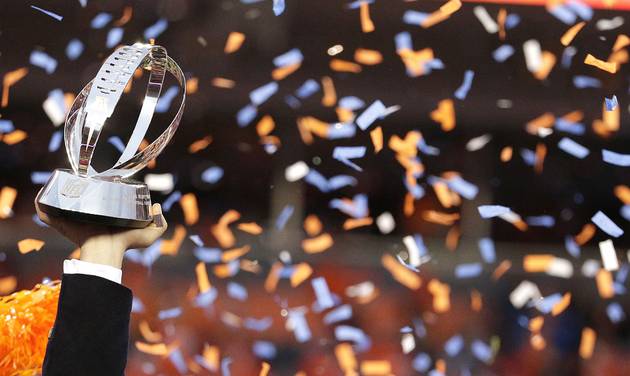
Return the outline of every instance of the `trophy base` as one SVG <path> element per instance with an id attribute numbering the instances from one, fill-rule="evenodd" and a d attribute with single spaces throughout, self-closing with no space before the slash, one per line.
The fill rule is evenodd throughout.
<path id="1" fill-rule="evenodd" d="M 150 193 L 145 183 L 129 180 L 110 181 L 98 178 L 77 176 L 71 170 L 63 169 L 56 169 L 40 191 L 36 199 L 41 210 L 51 216 L 65 217 L 77 221 L 109 226 L 133 228 L 143 228 L 152 223 Z"/>

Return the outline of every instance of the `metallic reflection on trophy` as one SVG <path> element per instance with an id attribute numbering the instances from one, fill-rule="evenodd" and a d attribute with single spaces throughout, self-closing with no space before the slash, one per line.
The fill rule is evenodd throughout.
<path id="1" fill-rule="evenodd" d="M 104 62 L 96 76 L 77 96 L 66 118 L 64 133 L 65 146 L 72 169 L 56 169 L 38 195 L 37 201 L 42 211 L 52 216 L 64 216 L 76 220 L 114 226 L 142 228 L 152 222 L 150 193 L 146 184 L 128 178 L 144 167 L 162 151 L 174 134 L 182 117 L 186 96 L 186 81 L 180 68 L 167 54 L 166 49 L 160 46 L 137 43 L 119 48 Z M 110 169 L 98 172 L 91 165 L 92 157 L 101 131 L 112 114 L 128 82 L 138 67 L 150 71 L 149 81 L 140 114 L 126 146 L 118 160 Z M 146 134 L 159 98 L 166 72 L 172 73 L 182 89 L 182 100 L 176 115 L 164 132 L 141 151 L 137 151 Z"/>

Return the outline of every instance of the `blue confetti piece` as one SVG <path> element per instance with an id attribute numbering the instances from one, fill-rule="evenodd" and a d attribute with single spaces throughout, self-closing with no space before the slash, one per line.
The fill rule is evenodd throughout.
<path id="1" fill-rule="evenodd" d="M 278 91 L 279 86 L 277 82 L 271 82 L 264 85 L 252 91 L 249 95 L 250 100 L 252 104 L 257 106 L 265 102 L 274 94 Z"/>
<path id="2" fill-rule="evenodd" d="M 577 158 L 582 159 L 589 155 L 590 151 L 585 147 L 572 140 L 565 137 L 560 140 L 558 144 L 559 148 L 569 154 Z"/>
<path id="3" fill-rule="evenodd" d="M 410 25 L 420 26 L 426 19 L 429 15 L 428 13 L 420 12 L 412 10 L 407 10 L 403 15 L 403 22 Z"/>
<path id="4" fill-rule="evenodd" d="M 310 329 L 302 312 L 298 310 L 289 310 L 288 317 L 292 325 L 293 330 L 296 340 L 300 343 L 306 342 L 311 339 L 312 335 Z"/>
<path id="5" fill-rule="evenodd" d="M 534 226 L 550 228 L 554 226 L 555 224 L 555 219 L 551 216 L 547 215 L 543 215 L 541 216 L 530 216 L 526 218 L 527 225 Z"/>
<path id="6" fill-rule="evenodd" d="M 408 192 L 412 195 L 415 200 L 419 200 L 420 198 L 424 197 L 425 193 L 426 193 L 424 188 L 423 187 L 419 185 L 415 185 L 411 186 L 407 178 L 403 177 L 403 182 Z"/>
<path id="7" fill-rule="evenodd" d="M 165 19 L 161 19 L 156 22 L 156 23 L 149 27 L 144 31 L 144 38 L 148 40 L 156 38 L 167 29 L 168 25 L 168 21 Z"/>
<path id="8" fill-rule="evenodd" d="M 252 352 L 259 358 L 267 360 L 270 360 L 276 357 L 277 351 L 276 346 L 272 342 L 266 341 L 262 341 L 258 340 L 253 342 L 252 348 Z"/>
<path id="9" fill-rule="evenodd" d="M 341 146 L 336 146 L 333 151 L 333 158 L 349 166 L 358 171 L 362 171 L 362 168 L 357 165 L 351 161 L 351 159 L 360 158 L 364 157 L 366 152 L 366 147 L 364 146 L 347 147 Z"/>
<path id="10" fill-rule="evenodd" d="M 609 163 L 616 166 L 626 167 L 630 167 L 630 154 L 624 154 L 616 153 L 612 151 L 604 149 L 602 151 L 602 158 L 604 162 Z"/>
<path id="11" fill-rule="evenodd" d="M 428 354 L 424 353 L 419 353 L 419 354 L 415 356 L 412 362 L 412 368 L 416 371 L 422 373 L 426 373 L 424 372 L 428 371 L 431 366 L 432 361 L 431 358 Z"/>
<path id="12" fill-rule="evenodd" d="M 171 208 L 173 204 L 179 201 L 181 197 L 181 193 L 180 191 L 176 191 L 172 193 L 171 194 L 161 205 L 164 212 L 168 212 Z"/>
<path id="13" fill-rule="evenodd" d="M 265 331 L 271 327 L 273 323 L 273 319 L 270 317 L 266 317 L 261 319 L 249 318 L 250 317 L 243 319 L 243 325 L 245 328 L 259 332 Z"/>
<path id="14" fill-rule="evenodd" d="M 203 293 L 198 294 L 195 298 L 195 299 L 194 303 L 196 307 L 207 307 L 211 306 L 218 296 L 218 292 L 215 288 L 211 288 L 211 289 Z"/>
<path id="15" fill-rule="evenodd" d="M 331 325 L 343 321 L 351 319 L 353 314 L 352 308 L 349 304 L 344 304 L 332 310 L 324 316 L 323 321 L 325 325 Z"/>
<path id="16" fill-rule="evenodd" d="M 496 260 L 496 254 L 495 247 L 494 243 L 492 239 L 487 237 L 479 239 L 478 244 L 481 256 L 484 262 L 489 263 L 494 263 Z"/>
<path id="17" fill-rule="evenodd" d="M 6 120 L 0 119 L 0 133 L 7 133 L 11 132 L 15 129 L 12 121 L 10 120 Z"/>
<path id="18" fill-rule="evenodd" d="M 329 179 L 327 179 L 322 175 L 314 169 L 310 169 L 304 180 L 308 183 L 318 188 L 321 192 L 326 193 L 348 186 L 355 186 L 357 183 L 357 179 L 353 177 L 346 175 L 340 175 L 334 176 Z"/>
<path id="19" fill-rule="evenodd" d="M 254 105 L 249 104 L 237 112 L 237 123 L 239 127 L 244 127 L 251 123 L 257 115 L 258 111 Z"/>
<path id="20" fill-rule="evenodd" d="M 121 153 L 124 151 L 125 147 L 125 145 L 121 139 L 117 136 L 111 136 L 108 140 L 109 143 L 111 144 Z"/>
<path id="21" fill-rule="evenodd" d="M 207 263 L 220 263 L 222 259 L 222 254 L 221 250 L 217 248 L 197 247 L 193 251 L 194 256 L 200 261 Z"/>
<path id="22" fill-rule="evenodd" d="M 291 95 L 287 95 L 284 99 L 286 104 L 294 110 L 300 108 L 302 104 L 295 96 Z"/>
<path id="23" fill-rule="evenodd" d="M 339 107 L 353 111 L 357 110 L 365 106 L 365 102 L 359 98 L 354 96 L 347 96 L 340 98 L 339 103 L 338 101 Z"/>
<path id="24" fill-rule="evenodd" d="M 318 277 L 311 280 L 311 284 L 315 293 L 317 301 L 318 307 L 323 310 L 330 308 L 334 306 L 334 301 L 325 279 L 322 277 Z"/>
<path id="25" fill-rule="evenodd" d="M 276 220 L 275 226 L 277 230 L 283 230 L 287 222 L 292 215 L 294 211 L 294 206 L 290 205 L 286 205 L 282 210 L 280 214 Z"/>
<path id="26" fill-rule="evenodd" d="M 350 9 L 358 9 L 362 3 L 373 4 L 374 2 L 374 0 L 357 0 L 353 2 L 348 4 L 347 3 L 347 8 Z"/>
<path id="27" fill-rule="evenodd" d="M 276 16 L 278 16 L 284 12 L 285 8 L 285 1 L 283 0 L 273 0 L 273 11 Z"/>
<path id="28" fill-rule="evenodd" d="M 40 51 L 33 51 L 30 56 L 29 62 L 33 65 L 39 67 L 45 70 L 49 74 L 53 73 L 56 69 L 57 65 L 57 60 L 45 53 Z"/>
<path id="29" fill-rule="evenodd" d="M 227 290 L 228 296 L 232 298 L 240 301 L 244 301 L 248 299 L 248 294 L 247 289 L 243 286 L 235 282 L 230 281 L 227 285 Z"/>
<path id="30" fill-rule="evenodd" d="M 585 128 L 584 124 L 572 122 L 562 118 L 557 118 L 554 127 L 557 131 L 565 132 L 569 133 L 573 135 L 583 135 L 585 132 Z"/>
<path id="31" fill-rule="evenodd" d="M 304 99 L 308 98 L 308 97 L 317 92 L 320 88 L 320 86 L 318 82 L 312 79 L 310 79 L 306 81 L 296 90 L 296 94 L 299 98 Z"/>
<path id="32" fill-rule="evenodd" d="M 464 345 L 464 341 L 462 336 L 460 335 L 456 335 L 447 340 L 447 341 L 444 346 L 444 351 L 451 357 L 453 357 L 459 354 L 462 349 Z"/>
<path id="33" fill-rule="evenodd" d="M 213 166 L 208 168 L 202 172 L 201 176 L 201 180 L 209 184 L 214 184 L 221 180 L 224 174 L 224 170 L 221 168 L 217 166 Z"/>
<path id="34" fill-rule="evenodd" d="M 608 111 L 613 111 L 618 105 L 618 101 L 616 95 L 613 95 L 613 97 L 609 99 L 610 98 L 605 97 L 605 102 L 607 112 Z"/>
<path id="35" fill-rule="evenodd" d="M 176 86 L 172 86 L 167 89 L 167 91 L 160 96 L 154 112 L 160 113 L 164 113 L 168 111 L 170 107 L 172 102 L 176 97 L 180 89 Z"/>
<path id="36" fill-rule="evenodd" d="M 300 50 L 297 47 L 291 50 L 274 58 L 272 63 L 278 68 L 303 62 L 304 57 Z"/>
<path id="37" fill-rule="evenodd" d="M 535 153 L 531 150 L 527 149 L 524 149 L 524 148 L 520 150 L 520 154 L 525 163 L 529 166 L 533 166 L 535 162 L 536 158 L 536 157 Z"/>
<path id="38" fill-rule="evenodd" d="M 603 231 L 609 235 L 613 237 L 617 238 L 624 234 L 624 231 L 617 225 L 607 216 L 603 212 L 599 211 L 591 218 L 592 222 Z"/>
<path id="39" fill-rule="evenodd" d="M 538 300 L 537 300 L 535 304 L 537 309 L 542 313 L 547 314 L 551 312 L 554 306 L 560 302 L 563 298 L 562 294 L 556 293 Z"/>
<path id="40" fill-rule="evenodd" d="M 615 281 L 622 284 L 626 282 L 627 277 L 630 272 L 630 266 L 627 264 L 623 264 L 617 272 L 616 274 Z"/>
<path id="41" fill-rule="evenodd" d="M 465 99 L 470 89 L 475 75 L 474 71 L 470 70 L 466 70 L 465 73 L 463 82 L 460 87 L 456 90 L 454 95 L 457 99 L 461 100 Z"/>
<path id="42" fill-rule="evenodd" d="M 111 21 L 113 17 L 111 14 L 102 12 L 98 14 L 91 20 L 90 27 L 94 29 L 100 29 L 104 27 Z"/>
<path id="43" fill-rule="evenodd" d="M 620 210 L 620 213 L 625 220 L 630 221 L 630 204 L 628 204 L 623 206 L 622 207 Z"/>
<path id="44" fill-rule="evenodd" d="M 575 258 L 579 258 L 581 254 L 581 251 L 579 246 L 575 241 L 573 236 L 566 236 L 565 239 L 565 248 L 569 254 Z"/>
<path id="45" fill-rule="evenodd" d="M 478 207 L 478 211 L 482 218 L 491 218 L 507 214 L 511 212 L 511 209 L 507 207 L 499 205 L 483 205 Z"/>
<path id="46" fill-rule="evenodd" d="M 600 80 L 599 79 L 588 76 L 580 75 L 578 75 L 573 77 L 573 83 L 575 87 L 580 89 L 589 88 L 601 88 L 602 84 Z"/>
<path id="47" fill-rule="evenodd" d="M 577 51 L 575 47 L 571 46 L 568 46 L 568 47 L 564 49 L 561 58 L 561 64 L 564 69 L 568 69 L 571 66 L 572 60 L 575 55 Z"/>
<path id="48" fill-rule="evenodd" d="M 507 30 L 509 30 L 515 28 L 520 22 L 520 16 L 517 14 L 512 13 L 507 16 L 505 22 L 505 26 Z"/>
<path id="49" fill-rule="evenodd" d="M 57 20 L 58 21 L 62 21 L 63 18 L 64 17 L 56 13 L 43 9 L 33 5 L 30 6 L 30 7 L 43 13 Z"/>
<path id="50" fill-rule="evenodd" d="M 469 200 L 473 200 L 475 198 L 479 191 L 478 187 L 471 183 L 458 176 L 452 178 L 447 181 L 447 186 L 452 190 L 456 192 L 465 198 Z"/>
<path id="51" fill-rule="evenodd" d="M 335 338 L 339 341 L 349 341 L 355 343 L 357 352 L 363 352 L 369 349 L 371 345 L 371 340 L 361 329 L 354 327 L 346 325 L 342 325 L 335 327 Z"/>
<path id="52" fill-rule="evenodd" d="M 84 50 L 84 44 L 79 40 L 75 38 L 70 41 L 67 46 L 65 52 L 67 57 L 71 60 L 75 60 L 81 55 Z"/>
<path id="53" fill-rule="evenodd" d="M 331 199 L 329 206 L 332 208 L 337 209 L 350 216 L 356 218 L 365 218 L 368 214 L 368 204 L 367 195 L 363 194 L 356 194 L 351 203 L 345 201 L 340 199 Z"/>
<path id="54" fill-rule="evenodd" d="M 483 362 L 487 364 L 490 364 L 492 360 L 493 354 L 492 350 L 490 346 L 484 342 L 480 340 L 474 340 L 471 345 L 471 351 L 474 357 Z"/>
<path id="55" fill-rule="evenodd" d="M 48 180 L 52 173 L 48 171 L 33 171 L 31 174 L 31 179 L 32 183 L 37 185 L 41 184 L 45 184 Z"/>
<path id="56" fill-rule="evenodd" d="M 330 140 L 342 139 L 347 138 L 351 138 L 355 136 L 356 132 L 356 128 L 354 124 L 342 123 L 337 123 L 330 127 L 329 129 L 327 137 Z"/>
<path id="57" fill-rule="evenodd" d="M 179 317 L 182 313 L 183 311 L 181 307 L 177 307 L 169 309 L 158 311 L 158 318 L 161 320 L 171 319 Z"/>
<path id="58" fill-rule="evenodd" d="M 45 228 L 50 227 L 40 219 L 39 218 L 37 214 L 33 214 L 32 217 L 33 222 L 40 227 L 41 227 Z M 0 253 L 0 255 L 1 257 L 3 253 Z"/>
<path id="59" fill-rule="evenodd" d="M 612 323 L 618 323 L 624 320 L 625 320 L 626 316 L 624 311 L 620 304 L 616 302 L 615 302 L 608 304 L 606 311 L 608 316 Z"/>
<path id="60" fill-rule="evenodd" d="M 188 370 L 188 368 L 186 364 L 186 362 L 182 354 L 181 349 L 177 349 L 175 350 L 169 354 L 169 359 L 175 367 L 179 374 L 186 374 Z"/>
<path id="61" fill-rule="evenodd" d="M 409 32 L 401 32 L 395 35 L 395 41 L 396 51 L 398 52 L 402 50 L 407 50 L 407 49 L 411 50 L 413 49 L 413 45 L 411 35 Z"/>
<path id="62" fill-rule="evenodd" d="M 465 264 L 456 265 L 454 273 L 456 278 L 462 279 L 478 277 L 483 271 L 483 267 L 481 263 L 469 263 Z"/>
<path id="63" fill-rule="evenodd" d="M 131 312 L 134 313 L 141 313 L 145 311 L 144 305 L 141 300 L 137 297 L 133 296 L 132 301 L 132 307 Z"/>
<path id="64" fill-rule="evenodd" d="M 124 33 L 124 29 L 120 28 L 113 28 L 108 32 L 106 40 L 106 47 L 108 48 L 112 48 L 118 44 L 122 39 Z"/>
<path id="65" fill-rule="evenodd" d="M 571 25 L 575 23 L 577 18 L 576 14 L 573 13 L 570 8 L 564 5 L 557 5 L 552 7 L 548 10 L 552 15 L 562 22 L 567 25 Z"/>
<path id="66" fill-rule="evenodd" d="M 574 12 L 582 19 L 586 21 L 592 20 L 593 15 L 593 9 L 583 2 L 581 1 L 571 0 L 566 3 L 566 6 Z"/>
<path id="67" fill-rule="evenodd" d="M 386 114 L 387 110 L 385 106 L 380 100 L 376 100 L 365 110 L 359 115 L 355 121 L 357 125 L 361 130 L 365 130 L 369 128 L 376 120 L 382 118 Z"/>
<path id="68" fill-rule="evenodd" d="M 514 54 L 514 48 L 510 45 L 506 44 L 497 48 L 492 54 L 494 60 L 500 63 L 504 62 L 505 61 L 511 56 Z"/>

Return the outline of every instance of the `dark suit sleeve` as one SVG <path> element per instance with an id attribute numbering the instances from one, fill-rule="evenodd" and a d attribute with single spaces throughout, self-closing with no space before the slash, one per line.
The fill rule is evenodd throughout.
<path id="1" fill-rule="evenodd" d="M 63 375 L 118 376 L 123 375 L 127 356 L 129 336 L 129 324 L 132 301 L 132 292 L 124 286 L 100 277 L 80 274 L 63 274 L 56 320 L 49 338 L 43 366 L 43 376 L 52 376 Z"/>

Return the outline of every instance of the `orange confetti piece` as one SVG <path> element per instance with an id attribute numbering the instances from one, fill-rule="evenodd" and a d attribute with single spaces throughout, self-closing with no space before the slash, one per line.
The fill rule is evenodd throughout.
<path id="1" fill-rule="evenodd" d="M 314 238 L 306 239 L 302 240 L 302 247 L 305 252 L 310 254 L 319 253 L 323 252 L 330 248 L 334 243 L 332 236 L 328 233 L 324 233 Z"/>
<path id="2" fill-rule="evenodd" d="M 270 115 L 265 115 L 258 123 L 256 126 L 257 134 L 262 137 L 262 136 L 266 136 L 270 134 L 274 129 L 275 127 L 275 123 L 273 119 Z"/>
<path id="3" fill-rule="evenodd" d="M 6 186 L 0 190 L 0 219 L 5 219 L 11 217 L 13 213 L 12 209 L 17 195 L 17 190 L 14 188 Z"/>
<path id="4" fill-rule="evenodd" d="M 414 202 L 414 198 L 410 193 L 406 193 L 404 200 L 403 211 L 403 212 L 406 217 L 410 217 L 414 214 L 415 210 Z"/>
<path id="5" fill-rule="evenodd" d="M 369 361 L 362 361 L 360 369 L 362 375 L 371 376 L 387 376 L 391 374 L 391 365 L 389 361 L 383 360 L 373 360 Z"/>
<path id="6" fill-rule="evenodd" d="M 189 146 L 188 151 L 189 153 L 193 154 L 198 152 L 204 149 L 211 144 L 213 140 L 211 136 L 207 136 L 203 138 L 194 142 Z"/>
<path id="7" fill-rule="evenodd" d="M 374 149 L 375 154 L 379 153 L 382 149 L 383 147 L 383 133 L 382 128 L 379 126 L 370 131 L 370 136 Z"/>
<path id="8" fill-rule="evenodd" d="M 566 310 L 566 309 L 570 304 L 571 300 L 571 296 L 572 296 L 570 292 L 568 292 L 564 294 L 562 299 L 552 307 L 552 311 L 551 312 L 552 316 L 557 316 Z"/>
<path id="9" fill-rule="evenodd" d="M 261 368 L 259 375 L 260 376 L 267 376 L 269 373 L 271 366 L 267 362 L 263 362 Z"/>
<path id="10" fill-rule="evenodd" d="M 438 108 L 430 113 L 431 119 L 435 121 L 440 123 L 442 130 L 447 132 L 453 130 L 455 127 L 455 115 L 454 104 L 451 99 L 444 99 L 438 103 Z"/>
<path id="11" fill-rule="evenodd" d="M 225 54 L 230 54 L 238 51 L 241 47 L 246 38 L 244 34 L 239 32 L 231 32 L 228 36 L 224 49 Z"/>
<path id="12" fill-rule="evenodd" d="M 595 58 L 592 54 L 588 54 L 585 59 L 584 62 L 585 64 L 593 66 L 610 73 L 612 74 L 616 73 L 618 68 L 618 64 L 616 63 L 611 63 Z"/>
<path id="13" fill-rule="evenodd" d="M 228 264 L 218 264 L 220 265 L 215 265 L 213 268 L 213 272 L 217 277 L 222 279 L 227 278 L 233 276 L 235 272 L 233 270 Z"/>
<path id="14" fill-rule="evenodd" d="M 428 28 L 449 18 L 450 16 L 461 8 L 462 4 L 460 0 L 450 0 L 436 11 L 432 13 L 424 20 L 421 22 L 420 26 L 424 28 Z"/>
<path id="15" fill-rule="evenodd" d="M 257 261 L 253 261 L 245 259 L 241 259 L 243 260 L 240 260 L 240 266 L 241 270 L 249 272 L 256 274 L 260 273 L 261 269 L 261 268 Z"/>
<path id="16" fill-rule="evenodd" d="M 586 24 L 586 23 L 587 22 L 583 21 L 574 25 L 567 30 L 562 36 L 560 40 L 562 45 L 566 47 L 566 46 L 570 45 L 576 36 L 583 28 Z"/>
<path id="17" fill-rule="evenodd" d="M 436 370 L 442 374 L 446 374 L 446 362 L 442 359 L 437 359 L 436 362 L 436 367 L 435 365 Z"/>
<path id="18" fill-rule="evenodd" d="M 548 268 L 555 258 L 555 256 L 548 254 L 542 254 L 540 255 L 528 255 L 524 257 L 523 263 L 523 267 L 526 272 L 545 272 Z"/>
<path id="19" fill-rule="evenodd" d="M 290 278 L 290 283 L 292 287 L 297 287 L 303 282 L 311 276 L 313 271 L 309 264 L 303 262 L 295 266 L 293 273 Z"/>
<path id="20" fill-rule="evenodd" d="M 193 94 L 197 92 L 198 90 L 198 78 L 194 77 L 192 78 L 187 79 L 186 84 L 186 90 L 187 94 Z"/>
<path id="21" fill-rule="evenodd" d="M 248 222 L 250 223 L 241 223 L 237 225 L 237 228 L 242 231 L 251 234 L 256 235 L 260 235 L 263 231 L 262 227 L 260 227 L 257 223 L 253 222 Z"/>
<path id="22" fill-rule="evenodd" d="M 169 354 L 169 348 L 163 343 L 152 344 L 136 341 L 135 346 L 138 351 L 151 355 L 161 356 L 165 356 Z"/>
<path id="23" fill-rule="evenodd" d="M 421 278 L 415 273 L 409 269 L 402 265 L 392 256 L 388 254 L 382 256 L 381 262 L 385 269 L 389 271 L 394 279 L 404 286 L 410 288 L 408 289 L 416 290 L 420 288 L 422 283 Z"/>
<path id="24" fill-rule="evenodd" d="M 600 269 L 596 276 L 596 283 L 599 295 L 604 299 L 612 298 L 615 294 L 614 289 L 612 274 L 608 271 L 604 269 Z"/>
<path id="25" fill-rule="evenodd" d="M 591 328 L 585 327 L 582 331 L 581 339 L 579 349 L 579 353 L 581 358 L 586 359 L 590 359 L 593 353 L 596 341 L 597 336 L 595 331 Z"/>
<path id="26" fill-rule="evenodd" d="M 483 301 L 481 293 L 478 290 L 474 289 L 471 292 L 471 309 L 476 312 L 480 312 L 482 309 L 483 305 Z"/>
<path id="27" fill-rule="evenodd" d="M 347 231 L 350 230 L 360 227 L 368 226 L 372 224 L 374 220 L 370 217 L 365 217 L 357 219 L 353 218 L 349 218 L 344 221 L 343 228 L 343 229 Z"/>
<path id="28" fill-rule="evenodd" d="M 311 214 L 305 218 L 303 227 L 306 232 L 309 236 L 315 236 L 322 232 L 323 227 L 322 223 L 316 215 Z"/>
<path id="29" fill-rule="evenodd" d="M 627 35 L 621 34 L 619 35 L 618 35 L 612 49 L 613 52 L 616 52 L 630 45 L 630 39 Z"/>
<path id="30" fill-rule="evenodd" d="M 541 331 L 542 328 L 544 324 L 544 317 L 540 316 L 536 316 L 530 320 L 528 326 L 529 330 L 536 333 Z"/>
<path id="31" fill-rule="evenodd" d="M 450 288 L 448 284 L 442 283 L 436 279 L 432 279 L 428 284 L 428 288 L 429 292 L 433 295 L 433 308 L 436 313 L 440 313 L 447 312 L 450 308 Z"/>
<path id="32" fill-rule="evenodd" d="M 208 366 L 214 371 L 218 370 L 220 365 L 220 352 L 218 346 L 211 346 L 205 343 L 204 348 L 202 355 Z"/>
<path id="33" fill-rule="evenodd" d="M 526 131 L 531 134 L 537 135 L 540 128 L 550 128 L 554 126 L 556 119 L 552 113 L 548 112 L 530 121 L 526 125 Z"/>
<path id="34" fill-rule="evenodd" d="M 382 54 L 376 50 L 365 49 L 359 48 L 355 52 L 354 56 L 354 60 L 361 64 L 366 65 L 375 65 L 380 64 L 383 60 Z"/>
<path id="35" fill-rule="evenodd" d="M 542 143 L 538 143 L 536 148 L 535 157 L 534 171 L 539 174 L 541 174 L 543 170 L 543 166 L 547 151 L 546 145 Z"/>
<path id="36" fill-rule="evenodd" d="M 443 207 L 447 208 L 451 208 L 453 205 L 449 189 L 446 183 L 441 181 L 437 181 L 437 182 L 433 184 L 433 188 L 438 199 Z"/>
<path id="37" fill-rule="evenodd" d="M 360 5 L 360 16 L 361 26 L 362 32 L 367 33 L 373 32 L 375 29 L 374 23 L 371 19 L 369 9 L 369 3 L 365 2 L 361 2 Z"/>
<path id="38" fill-rule="evenodd" d="M 2 140 L 5 144 L 9 145 L 13 145 L 18 143 L 22 141 L 28 137 L 27 133 L 21 130 L 15 130 L 11 132 L 6 134 L 2 137 Z"/>
<path id="39" fill-rule="evenodd" d="M 508 260 L 503 260 L 497 267 L 493 272 L 492 277 L 495 281 L 497 280 L 502 276 L 510 269 L 512 265 L 510 261 Z"/>
<path id="40" fill-rule="evenodd" d="M 630 204 L 630 188 L 627 186 L 623 185 L 619 185 L 614 188 L 614 193 L 619 200 L 620 200 L 626 205 Z M 1 197 L 1 192 L 0 195 Z"/>
<path id="41" fill-rule="evenodd" d="M 222 261 L 226 263 L 227 263 L 234 260 L 239 258 L 248 253 L 251 249 L 252 248 L 248 245 L 245 246 L 225 251 L 222 255 Z"/>
<path id="42" fill-rule="evenodd" d="M 211 84 L 216 87 L 221 88 L 230 89 L 234 87 L 235 85 L 235 81 L 226 78 L 220 77 L 216 77 L 212 79 Z"/>
<path id="43" fill-rule="evenodd" d="M 200 262 L 196 265 L 195 270 L 198 286 L 200 293 L 206 292 L 211 289 L 211 284 L 208 276 L 206 266 L 204 262 Z"/>
<path id="44" fill-rule="evenodd" d="M 510 161 L 513 155 L 513 148 L 509 146 L 502 148 L 500 155 L 500 159 L 502 162 L 506 162 Z"/>
<path id="45" fill-rule="evenodd" d="M 14 292 L 17 286 L 17 278 L 14 276 L 6 276 L 8 277 L 4 277 L 0 278 L 0 295 L 5 295 Z"/>
<path id="46" fill-rule="evenodd" d="M 188 225 L 193 225 L 198 222 L 199 218 L 199 212 L 198 205 L 196 197 L 193 193 L 188 193 L 183 195 L 180 200 L 180 204 L 183 210 L 185 223 Z"/>
<path id="47" fill-rule="evenodd" d="M 163 240 L 160 246 L 160 253 L 166 255 L 175 255 L 177 254 L 182 243 L 185 238 L 187 232 L 185 227 L 182 225 L 177 225 L 173 236 L 171 239 Z"/>
<path id="48" fill-rule="evenodd" d="M 139 330 L 143 338 L 148 342 L 154 342 L 152 343 L 158 342 L 162 340 L 162 337 L 161 333 L 152 331 L 147 321 L 146 320 L 142 320 L 139 324 Z"/>
<path id="49" fill-rule="evenodd" d="M 583 227 L 581 231 L 578 235 L 576 235 L 574 239 L 577 244 L 579 245 L 583 245 L 587 243 L 594 235 L 596 233 L 596 229 L 595 225 L 591 223 L 586 223 Z"/>
<path id="50" fill-rule="evenodd" d="M 549 74 L 555 65 L 557 59 L 555 55 L 548 51 L 542 51 L 542 60 L 539 69 L 534 73 L 534 77 L 539 80 L 543 80 L 547 78 Z"/>
<path id="51" fill-rule="evenodd" d="M 356 375 L 356 371 L 358 366 L 356 357 L 354 351 L 352 347 L 349 343 L 341 343 L 336 345 L 334 350 L 337 361 L 339 365 L 339 368 L 343 371 L 345 375 Z"/>
<path id="52" fill-rule="evenodd" d="M 299 132 L 302 139 L 305 144 L 309 145 L 313 143 L 313 134 L 323 138 L 327 138 L 329 130 L 329 124 L 322 121 L 313 117 L 308 116 L 308 117 L 297 118 L 297 123 Z"/>
<path id="53" fill-rule="evenodd" d="M 620 106 L 616 106 L 613 110 L 609 111 L 606 110 L 605 101 L 602 104 L 602 124 L 605 130 L 611 132 L 617 132 L 620 128 Z"/>
<path id="54" fill-rule="evenodd" d="M 293 64 L 277 68 L 272 71 L 272 79 L 278 81 L 283 79 L 287 77 L 298 70 L 301 66 L 301 62 L 298 62 Z"/>
<path id="55" fill-rule="evenodd" d="M 226 212 L 220 219 L 218 223 L 211 228 L 211 232 L 216 239 L 222 247 L 227 248 L 234 246 L 236 240 L 232 232 L 229 228 L 228 225 L 240 219 L 240 213 L 236 211 L 231 209 Z"/>
<path id="56" fill-rule="evenodd" d="M 500 40 L 505 40 L 506 35 L 505 24 L 507 17 L 507 11 L 505 8 L 501 8 L 498 13 L 497 18 L 497 23 L 499 27 L 499 36 Z"/>
<path id="57" fill-rule="evenodd" d="M 40 240 L 27 238 L 29 239 L 24 239 L 18 242 L 18 249 L 21 254 L 25 254 L 29 253 L 33 251 L 39 251 L 44 246 L 45 242 Z"/>
<path id="58" fill-rule="evenodd" d="M 277 286 L 282 268 L 282 263 L 276 262 L 272 266 L 266 279 L 264 285 L 265 290 L 270 293 L 275 291 Z"/>
<path id="59" fill-rule="evenodd" d="M 127 6 L 123 9 L 123 13 L 119 19 L 114 22 L 114 25 L 118 27 L 123 26 L 128 23 L 131 19 L 133 14 L 133 9 L 131 6 Z"/>
<path id="60" fill-rule="evenodd" d="M 544 338 L 541 334 L 537 333 L 530 338 L 530 343 L 535 350 L 538 351 L 542 351 L 546 346 L 546 342 Z"/>
<path id="61" fill-rule="evenodd" d="M 333 81 L 330 77 L 324 76 L 321 80 L 323 90 L 322 105 L 326 107 L 330 107 L 334 106 L 337 101 L 337 97 L 336 92 Z"/>
<path id="62" fill-rule="evenodd" d="M 461 234 L 461 233 L 458 226 L 453 226 L 448 232 L 445 241 L 446 247 L 451 251 L 455 251 L 458 245 Z"/>
<path id="63" fill-rule="evenodd" d="M 457 213 L 448 213 L 438 212 L 433 210 L 429 210 L 422 213 L 422 218 L 426 221 L 442 225 L 450 226 L 460 219 L 460 215 Z"/>
<path id="64" fill-rule="evenodd" d="M 8 106 L 9 100 L 9 93 L 10 87 L 14 85 L 28 74 L 28 68 L 24 67 L 6 73 L 3 78 L 3 91 L 1 100 L 0 107 L 4 108 L 4 107 Z"/>
<path id="65" fill-rule="evenodd" d="M 330 62 L 330 69 L 340 72 L 361 73 L 362 69 L 360 65 L 352 62 L 339 59 L 332 59 Z"/>

